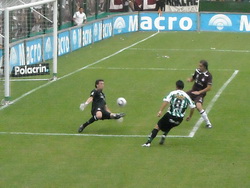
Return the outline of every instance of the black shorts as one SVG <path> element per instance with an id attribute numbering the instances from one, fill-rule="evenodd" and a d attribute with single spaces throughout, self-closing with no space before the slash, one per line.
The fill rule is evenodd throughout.
<path id="1" fill-rule="evenodd" d="M 165 10 L 165 1 L 164 0 L 160 0 L 156 2 L 156 8 L 155 8 L 157 12 L 160 8 L 161 11 Z"/>
<path id="2" fill-rule="evenodd" d="M 174 127 L 178 126 L 183 120 L 183 118 L 173 116 L 168 113 L 167 113 L 158 121 L 158 125 L 160 129 L 161 130 L 165 132 L 167 132 Z"/>
<path id="3" fill-rule="evenodd" d="M 110 116 L 111 113 L 107 111 L 103 108 L 94 108 L 94 110 L 93 108 L 91 112 L 92 116 L 95 116 L 97 112 L 97 111 L 101 111 L 102 113 L 102 120 L 107 119 L 111 119 Z"/>
<path id="4" fill-rule="evenodd" d="M 206 95 L 207 94 L 202 94 L 198 95 L 192 94 L 193 90 L 188 91 L 186 92 L 195 103 L 196 105 L 196 103 L 200 103 L 203 104 L 204 98 Z"/>

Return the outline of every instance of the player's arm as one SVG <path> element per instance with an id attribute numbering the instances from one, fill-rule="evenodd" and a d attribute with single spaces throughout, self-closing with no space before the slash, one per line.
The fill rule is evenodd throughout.
<path id="1" fill-rule="evenodd" d="M 186 119 L 186 121 L 188 121 L 192 118 L 194 111 L 196 107 L 196 106 L 192 100 L 191 100 L 189 96 L 188 96 L 190 111 L 189 115 Z"/>
<path id="2" fill-rule="evenodd" d="M 111 112 L 107 105 L 105 105 L 105 107 L 106 111 L 110 112 L 111 114 Z"/>
<path id="3" fill-rule="evenodd" d="M 190 111 L 189 115 L 186 119 L 186 121 L 188 121 L 192 118 L 194 111 L 195 108 L 191 108 Z"/>
<path id="4" fill-rule="evenodd" d="M 158 111 L 157 116 L 160 117 L 161 116 L 163 111 L 167 106 L 169 103 L 170 102 L 164 101 L 161 106 L 159 112 Z"/>
<path id="5" fill-rule="evenodd" d="M 74 13 L 73 17 L 73 21 L 77 20 L 76 19 L 76 13 Z"/>
<path id="6" fill-rule="evenodd" d="M 86 108 L 89 103 L 93 102 L 93 98 L 91 95 L 86 101 L 86 102 L 80 104 L 80 108 L 82 111 Z"/>
<path id="7" fill-rule="evenodd" d="M 198 70 L 196 69 L 194 73 L 193 73 L 191 77 L 187 78 L 187 82 L 193 82 L 195 80 Z"/>
<path id="8" fill-rule="evenodd" d="M 189 77 L 191 78 L 187 78 L 187 82 L 193 82 L 194 81 L 193 77 Z"/>

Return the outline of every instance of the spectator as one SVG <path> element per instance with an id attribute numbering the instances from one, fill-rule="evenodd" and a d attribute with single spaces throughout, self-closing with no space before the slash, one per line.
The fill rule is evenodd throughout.
<path id="1" fill-rule="evenodd" d="M 79 11 L 75 12 L 75 14 L 73 16 L 73 20 L 75 24 L 76 25 L 80 25 L 87 22 L 86 13 L 85 15 L 84 10 L 81 6 L 79 9 Z"/>
<path id="2" fill-rule="evenodd" d="M 156 11 L 158 11 L 158 14 L 162 15 L 162 11 L 165 11 L 165 0 L 156 0 Z"/>
<path id="3" fill-rule="evenodd" d="M 135 1 L 136 0 L 131 0 L 127 1 L 129 2 L 128 6 L 129 4 L 128 10 L 129 12 L 133 12 L 135 9 L 134 5 Z"/>

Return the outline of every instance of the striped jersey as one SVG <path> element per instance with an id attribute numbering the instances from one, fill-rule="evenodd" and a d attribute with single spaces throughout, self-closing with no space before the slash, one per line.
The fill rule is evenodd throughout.
<path id="1" fill-rule="evenodd" d="M 183 118 L 185 114 L 187 107 L 194 108 L 195 108 L 195 104 L 194 103 L 191 99 L 187 94 L 187 93 L 182 90 L 175 90 L 171 92 L 168 95 L 163 98 L 163 101 L 168 102 L 169 102 L 169 106 L 170 105 L 168 109 L 168 114 L 169 112 L 172 116 L 179 117 Z"/>

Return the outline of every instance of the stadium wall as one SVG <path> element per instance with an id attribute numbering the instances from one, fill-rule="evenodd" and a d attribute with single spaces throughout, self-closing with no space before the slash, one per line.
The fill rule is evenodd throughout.
<path id="1" fill-rule="evenodd" d="M 224 13 L 209 13 L 205 12 L 195 13 L 163 13 L 161 17 L 155 12 L 139 12 L 135 13 L 130 13 L 118 15 L 94 21 L 82 26 L 69 28 L 58 32 L 58 57 L 89 45 L 109 38 L 115 35 L 140 31 L 209 31 L 218 32 L 236 32 L 243 33 L 250 32 L 250 14 Z M 41 63 L 53 58 L 53 38 L 52 34 L 45 34 L 34 37 L 25 39 L 11 44 L 10 47 L 10 70 L 12 70 L 14 66 L 18 66 L 31 65 Z M 0 63 L 2 66 L 3 60 L 3 52 L 0 48 Z"/>
<path id="2" fill-rule="evenodd" d="M 212 12 L 226 12 L 248 13 L 250 12 L 250 3 L 247 1 L 227 1 L 207 1 L 201 0 L 199 4 L 199 11 Z"/>

